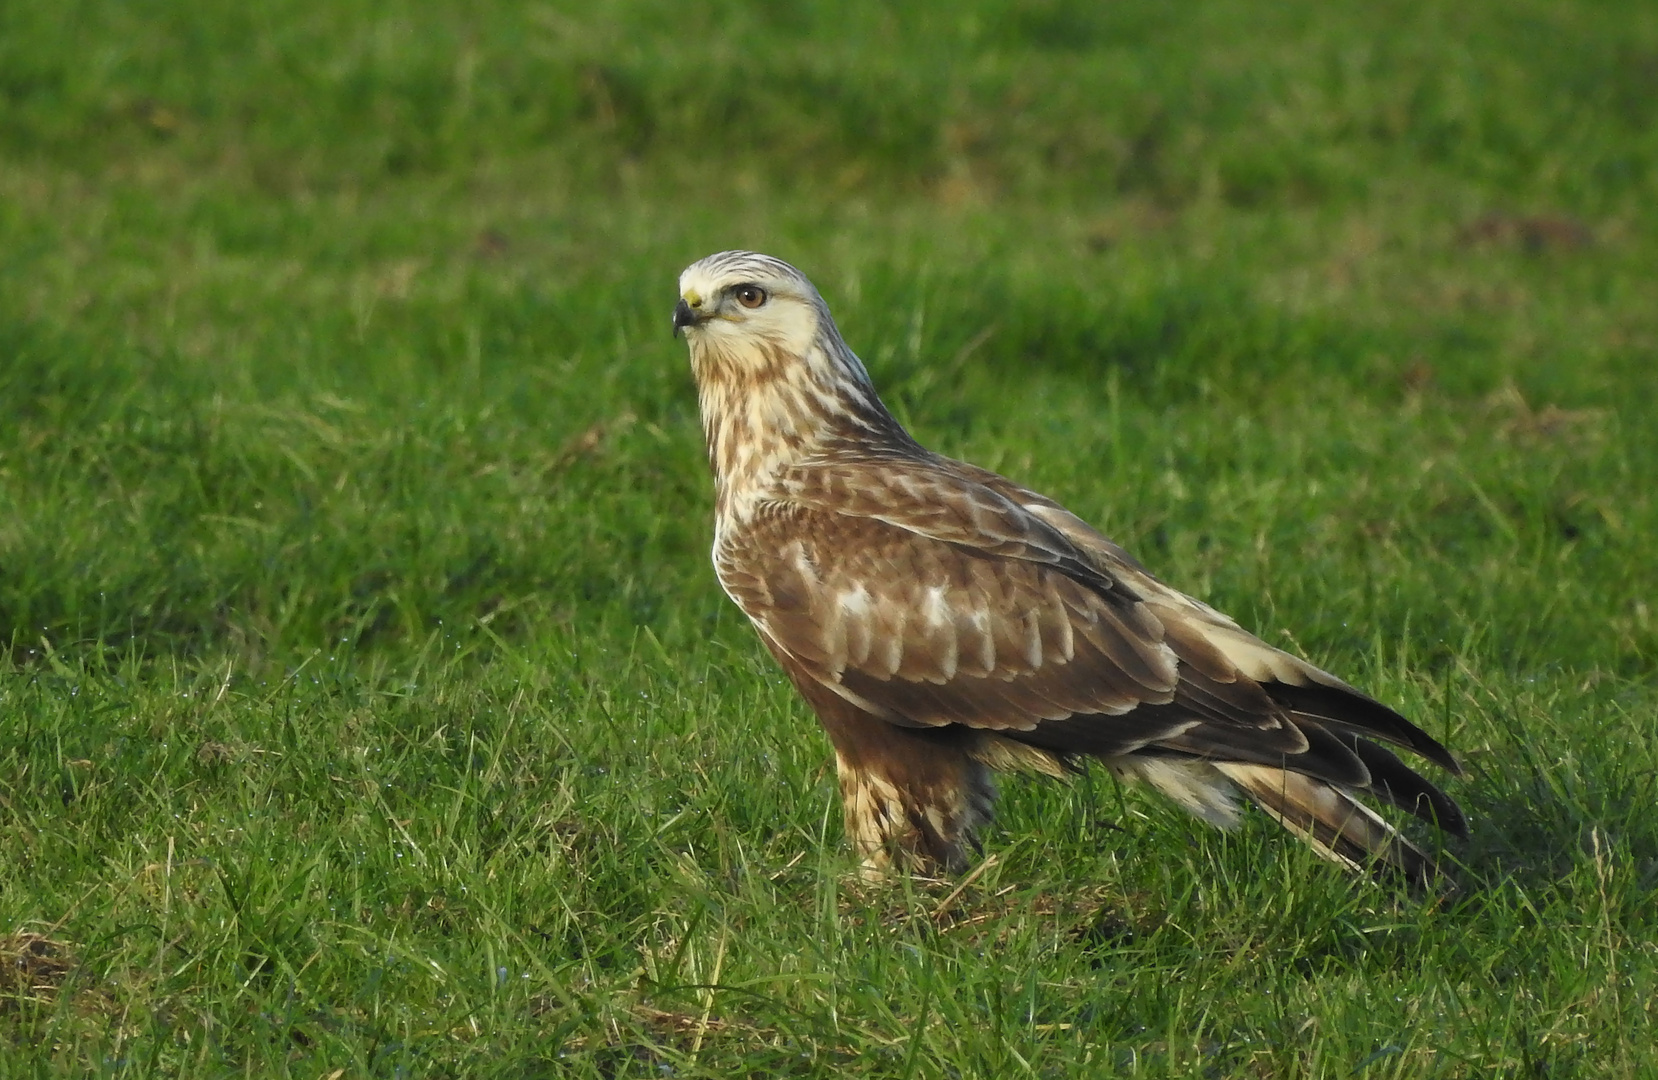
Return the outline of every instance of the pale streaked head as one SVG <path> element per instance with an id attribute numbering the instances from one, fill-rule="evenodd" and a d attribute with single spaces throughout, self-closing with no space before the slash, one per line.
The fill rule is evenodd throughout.
<path id="1" fill-rule="evenodd" d="M 758 492 L 788 463 L 809 459 L 837 440 L 852 440 L 864 446 L 914 443 L 877 399 L 864 366 L 841 337 L 826 303 L 805 275 L 780 259 L 750 251 L 727 251 L 703 258 L 682 271 L 673 319 L 674 333 L 685 332 L 711 461 L 720 493 L 720 513 L 738 513 L 749 504 L 732 491 Z"/>
<path id="2" fill-rule="evenodd" d="M 790 355 L 805 356 L 825 324 L 832 326 L 826 305 L 809 280 L 791 265 L 767 255 L 744 251 L 726 251 L 706 257 L 686 268 L 679 277 L 680 299 L 674 310 L 673 325 L 676 335 L 683 330 L 691 340 L 726 353 L 747 344 L 763 344 L 782 348 Z"/>

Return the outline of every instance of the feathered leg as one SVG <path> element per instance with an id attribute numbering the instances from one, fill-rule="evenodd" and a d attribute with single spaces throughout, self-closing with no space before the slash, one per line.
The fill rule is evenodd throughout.
<path id="1" fill-rule="evenodd" d="M 965 868 L 976 845 L 975 830 L 990 817 L 994 793 L 990 770 L 971 754 L 979 741 L 977 733 L 962 729 L 915 729 L 899 727 L 870 715 L 819 685 L 796 681 L 816 712 L 834 748 L 847 837 L 868 870 L 876 874 L 893 865 L 924 872 L 958 872 Z"/>

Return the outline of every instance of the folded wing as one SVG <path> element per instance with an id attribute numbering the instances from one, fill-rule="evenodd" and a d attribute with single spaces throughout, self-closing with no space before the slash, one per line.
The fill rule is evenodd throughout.
<path id="1" fill-rule="evenodd" d="M 1274 795 L 1270 777 L 1280 769 L 1346 790 L 1363 790 L 1456 833 L 1466 829 L 1455 803 L 1372 739 L 1406 748 L 1458 771 L 1445 748 L 1398 714 L 1308 663 L 1271 647 L 1212 609 L 1161 584 L 1119 549 L 1062 508 L 991 473 L 942 459 L 916 461 L 888 458 L 795 469 L 787 479 L 787 499 L 761 505 L 741 530 L 718 541 L 715 564 L 723 585 L 785 663 L 860 709 L 895 725 L 920 729 L 955 725 L 997 733 L 1065 760 L 1082 754 L 1116 761 L 1137 756 L 1231 767 L 1226 779 L 1333 858 L 1351 862 L 1349 847 L 1384 854 L 1368 810 L 1346 810 L 1343 821 L 1321 821 L 1314 812 L 1332 799 L 1284 782 Z"/>

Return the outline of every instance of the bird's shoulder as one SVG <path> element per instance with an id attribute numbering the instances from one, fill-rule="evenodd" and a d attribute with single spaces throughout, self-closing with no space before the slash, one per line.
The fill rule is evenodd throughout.
<path id="1" fill-rule="evenodd" d="M 990 558 L 1048 566 L 1098 592 L 1129 602 L 1139 597 L 1130 580 L 1151 579 L 1137 561 L 1056 502 L 989 471 L 925 451 L 859 448 L 796 464 L 778 473 L 765 497 L 756 500 L 748 520 L 721 533 L 752 542 L 767 534 L 808 532 L 832 533 L 841 541 L 866 540 L 872 535 L 884 536 L 888 543 L 942 544 Z M 880 522 L 897 532 L 870 528 L 869 522 Z"/>

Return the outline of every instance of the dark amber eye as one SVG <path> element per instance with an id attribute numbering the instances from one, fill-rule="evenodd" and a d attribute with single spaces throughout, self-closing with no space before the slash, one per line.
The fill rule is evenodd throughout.
<path id="1" fill-rule="evenodd" d="M 746 308 L 754 309 L 763 305 L 767 299 L 766 291 L 755 285 L 743 285 L 736 288 L 734 294 L 739 303 Z"/>

